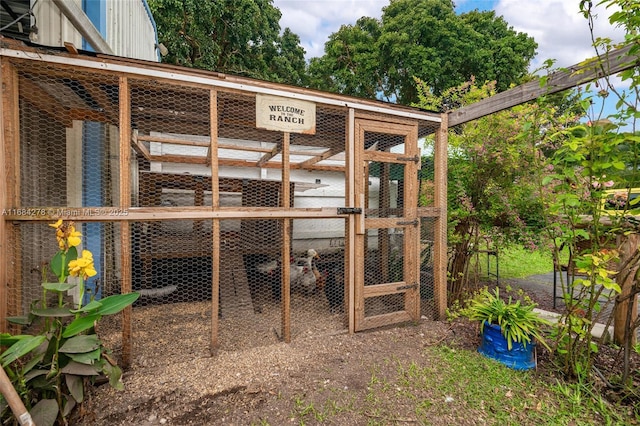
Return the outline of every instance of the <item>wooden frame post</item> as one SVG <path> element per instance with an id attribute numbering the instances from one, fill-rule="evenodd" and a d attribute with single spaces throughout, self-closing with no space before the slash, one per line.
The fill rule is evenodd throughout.
<path id="1" fill-rule="evenodd" d="M 131 129 L 131 118 L 130 111 L 131 105 L 129 81 L 127 77 L 123 76 L 119 78 L 119 136 L 120 140 L 119 159 L 120 176 L 119 195 L 120 209 L 127 210 L 131 205 L 131 185 L 130 164 L 131 154 L 130 141 L 132 136 Z M 129 221 L 121 221 L 120 226 L 121 270 L 121 294 L 131 293 L 132 289 L 131 256 L 131 233 Z M 122 312 L 122 362 L 125 367 L 130 366 L 132 359 L 132 306 L 128 305 Z"/>
<path id="2" fill-rule="evenodd" d="M 1 142 L 0 147 L 0 175 L 4 181 L 0 186 L 0 208 L 5 209 L 18 207 L 20 180 L 19 168 L 20 154 L 19 88 L 17 75 L 15 70 L 8 60 L 2 60 L 0 64 L 0 81 L 3 87 L 2 93 L 0 129 Z M 11 310 L 20 309 L 22 301 L 21 294 L 21 281 L 13 269 L 21 263 L 19 258 L 10 263 L 9 256 L 9 244 L 11 233 L 18 231 L 12 229 L 11 222 L 6 219 L 4 212 L 0 217 L 0 332 L 8 332 L 9 328 L 6 318 L 12 315 L 20 314 Z M 19 242 L 13 234 L 15 244 L 12 248 L 15 256 L 20 254 Z M 14 289 L 10 293 L 10 287 Z"/>
<path id="3" fill-rule="evenodd" d="M 219 347 L 218 335 L 219 325 L 220 270 L 221 241 L 220 234 L 220 219 L 212 219 L 212 298 L 211 334 L 210 351 L 212 356 Z M 217 90 L 210 90 L 210 136 L 209 157 L 211 172 L 212 210 L 218 210 L 220 205 L 219 198 L 218 154 L 218 123 L 217 94 Z"/>
<path id="4" fill-rule="evenodd" d="M 628 270 L 621 271 L 618 275 L 618 283 L 621 289 L 619 297 L 627 299 L 616 305 L 614 312 L 614 343 L 621 345 L 625 345 L 626 332 L 631 332 L 631 344 L 634 345 L 637 340 L 635 334 L 631 330 L 627 330 L 627 317 L 629 314 L 632 321 L 638 317 L 638 306 L 637 295 L 631 297 L 631 292 L 639 266 L 632 264 L 628 266 Z M 629 259 L 633 257 L 640 246 L 640 234 L 633 233 L 622 237 L 622 241 L 620 245 L 620 264 L 625 265 Z"/>
<path id="5" fill-rule="evenodd" d="M 437 319 L 444 319 L 446 314 L 447 302 L 447 172 L 448 160 L 447 156 L 448 134 L 448 114 L 441 114 L 442 121 L 440 127 L 435 134 L 434 173 L 434 187 L 435 195 L 434 206 L 439 209 L 439 213 L 435 222 L 434 235 L 434 257 L 433 261 L 434 285 L 434 296 L 436 315 Z"/>
<path id="6" fill-rule="evenodd" d="M 283 240 L 282 251 L 283 272 L 282 277 L 282 319 L 281 330 L 283 342 L 291 343 L 291 317 L 290 312 L 291 306 L 290 293 L 290 263 L 289 259 L 291 247 L 292 219 L 281 219 L 283 224 L 282 235 Z M 286 209 L 290 209 L 291 203 L 290 178 L 290 133 L 284 131 L 283 135 L 282 152 L 282 207 Z"/>
<path id="7" fill-rule="evenodd" d="M 405 269 L 403 273 L 406 282 L 411 285 L 416 284 L 415 289 L 408 291 L 405 295 L 405 304 L 410 315 L 417 324 L 421 317 L 420 274 L 420 255 L 421 251 L 420 240 L 420 219 L 418 215 L 419 191 L 418 171 L 421 165 L 420 152 L 418 145 L 418 125 L 416 124 L 412 133 L 408 135 L 405 141 L 405 156 L 418 159 L 417 161 L 418 167 L 405 167 L 404 175 L 403 216 L 410 220 L 414 220 L 415 224 L 404 229 L 404 265 Z"/>
<path id="8" fill-rule="evenodd" d="M 346 225 L 345 246 L 345 267 L 344 269 L 345 297 L 347 313 L 348 329 L 350 334 L 355 333 L 355 262 L 356 254 L 355 249 L 356 245 L 355 241 L 357 236 L 357 224 L 364 215 L 364 213 L 360 215 L 349 215 Z M 356 173 L 355 142 L 355 109 L 349 108 L 346 126 L 347 130 L 345 152 L 345 162 L 346 168 L 345 172 L 346 186 L 346 205 L 356 207 L 355 177 Z"/>

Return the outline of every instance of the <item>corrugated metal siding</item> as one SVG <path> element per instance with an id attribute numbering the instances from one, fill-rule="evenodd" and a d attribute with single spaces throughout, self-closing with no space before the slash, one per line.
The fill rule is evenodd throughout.
<path id="1" fill-rule="evenodd" d="M 34 9 L 34 14 L 36 18 L 36 24 L 38 28 L 38 43 L 47 46 L 63 46 L 65 41 L 73 44 L 78 48 L 82 48 L 82 38 L 80 34 L 54 4 L 51 0 L 41 1 L 36 2 Z M 81 0 L 66 0 L 72 1 L 81 6 Z"/>
<path id="2" fill-rule="evenodd" d="M 133 58 L 156 61 L 158 60 L 155 47 L 155 32 L 142 0 L 122 1 L 107 1 L 107 41 L 116 55 Z"/>
<path id="3" fill-rule="evenodd" d="M 107 0 L 107 42 L 116 55 L 131 58 L 158 61 L 155 46 L 155 32 L 142 0 L 123 1 L 119 0 Z M 38 39 L 39 44 L 50 46 L 63 46 L 64 42 L 71 42 L 78 48 L 82 48 L 82 37 L 69 21 L 50 0 L 40 0 L 35 5 L 34 12 L 39 30 Z M 73 1 L 81 8 L 83 0 L 64 0 Z"/>

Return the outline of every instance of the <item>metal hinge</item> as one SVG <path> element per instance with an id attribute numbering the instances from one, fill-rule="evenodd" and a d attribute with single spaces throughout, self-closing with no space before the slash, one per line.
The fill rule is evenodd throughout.
<path id="1" fill-rule="evenodd" d="M 412 283 L 414 284 L 410 284 L 402 286 L 397 287 L 397 289 L 395 289 L 399 291 L 404 290 L 418 289 L 418 284 L 416 283 Z"/>
<path id="2" fill-rule="evenodd" d="M 337 214 L 360 214 L 362 213 L 362 209 L 360 208 L 355 208 L 339 207 L 341 208 L 337 208 Z"/>

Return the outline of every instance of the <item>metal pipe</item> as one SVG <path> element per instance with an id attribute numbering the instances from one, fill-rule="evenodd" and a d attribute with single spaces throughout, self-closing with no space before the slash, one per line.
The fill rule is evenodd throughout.
<path id="1" fill-rule="evenodd" d="M 96 52 L 114 55 L 113 51 L 93 24 L 84 12 L 75 2 L 62 0 L 53 0 L 54 3 L 93 48 Z"/>

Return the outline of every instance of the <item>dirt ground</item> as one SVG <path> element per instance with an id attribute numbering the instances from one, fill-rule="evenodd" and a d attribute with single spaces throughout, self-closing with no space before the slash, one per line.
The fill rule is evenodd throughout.
<path id="1" fill-rule="evenodd" d="M 384 364 L 385 360 L 396 359 L 405 361 L 423 359 L 425 346 L 447 339 L 469 341 L 469 336 L 458 336 L 448 324 L 424 320 L 420 324 L 349 335 L 343 332 L 300 338 L 289 344 L 277 343 L 236 351 L 220 352 L 214 358 L 203 354 L 186 356 L 182 361 L 174 364 L 145 366 L 138 365 L 127 371 L 124 377 L 125 391 L 118 392 L 105 385 L 99 387 L 83 406 L 82 419 L 76 424 L 87 425 L 152 425 L 161 424 L 184 425 L 246 425 L 263 421 L 273 425 L 287 424 L 291 422 L 294 400 L 302 396 L 309 401 L 322 397 L 322 388 L 344 389 L 345 394 L 361 393 L 363 400 L 371 374 L 371 366 Z M 363 424 L 363 418 L 341 418 L 341 424 Z M 177 339 L 170 345 L 180 345 Z"/>
<path id="2" fill-rule="evenodd" d="M 92 391 L 72 422 L 78 425 L 202 425 L 299 424 L 294 414 L 296 400 L 304 399 L 306 404 L 322 404 L 329 388 L 333 395 L 343 395 L 344 403 L 354 407 L 334 418 L 332 424 L 351 425 L 368 424 L 357 403 L 365 400 L 373 368 L 378 367 L 377 374 L 384 374 L 384 366 L 389 364 L 389 360 L 429 362 L 425 347 L 442 343 L 475 351 L 479 342 L 477 326 L 466 321 L 440 322 L 423 319 L 419 324 L 388 328 L 350 335 L 344 329 L 338 315 L 330 318 L 336 325 L 295 335 L 291 344 L 280 343 L 268 320 L 263 330 L 249 335 L 254 344 L 220 351 L 212 357 L 206 349 L 207 332 L 197 342 L 183 337 L 195 324 L 186 323 L 187 328 L 172 329 L 150 344 L 134 348 L 134 361 L 123 377 L 125 391 L 117 391 L 104 384 Z M 201 318 L 204 325 L 209 319 L 209 314 L 195 303 L 176 306 L 185 318 Z M 543 309 L 552 309 L 552 299 L 544 289 L 533 289 L 531 295 Z M 599 362 L 614 368 L 615 354 L 602 351 Z M 450 419 L 433 419 L 433 424 L 450 425 Z M 139 320 L 155 321 L 139 309 Z M 174 324 L 185 324 L 184 318 L 177 317 Z M 233 336 L 220 338 L 233 341 Z"/>

